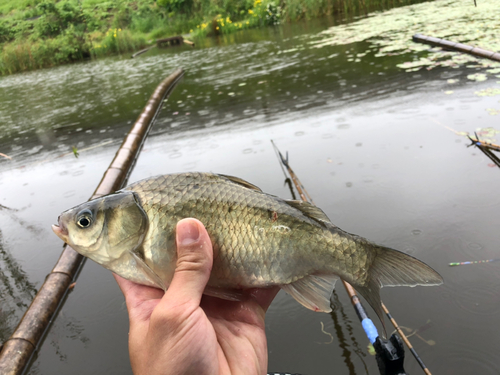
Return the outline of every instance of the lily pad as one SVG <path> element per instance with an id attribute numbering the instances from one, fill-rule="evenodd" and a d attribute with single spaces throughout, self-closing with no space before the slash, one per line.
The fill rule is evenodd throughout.
<path id="1" fill-rule="evenodd" d="M 474 94 L 478 96 L 486 96 L 490 97 L 498 95 L 500 95 L 500 88 L 488 88 L 481 90 L 477 91 L 476 90 Z"/>
<path id="2" fill-rule="evenodd" d="M 480 73 L 477 73 L 473 74 L 467 75 L 467 77 L 469 80 L 473 80 L 478 82 L 485 81 L 487 80 L 487 76 L 484 74 Z"/>
<path id="3" fill-rule="evenodd" d="M 475 46 L 492 51 L 500 51 L 500 40 L 496 31 L 500 29 L 500 13 L 498 9 L 498 0 L 481 0 L 479 7 L 472 7 L 470 1 L 443 0 L 437 0 L 393 9 L 383 12 L 376 12 L 347 25 L 334 26 L 313 37 L 310 43 L 314 47 L 319 48 L 335 45 L 344 45 L 364 41 L 368 41 L 368 47 L 366 52 L 371 51 L 378 57 L 400 55 L 413 53 L 413 60 L 396 65 L 407 71 L 414 71 L 421 68 L 432 69 L 439 66 L 450 67 L 466 66 L 470 68 L 486 68 L 488 73 L 495 74 L 499 72 L 500 67 L 499 63 L 462 53 L 446 51 L 440 48 L 413 42 L 411 37 L 417 33 Z M 485 76 L 474 76 L 474 80 L 485 80 Z"/>

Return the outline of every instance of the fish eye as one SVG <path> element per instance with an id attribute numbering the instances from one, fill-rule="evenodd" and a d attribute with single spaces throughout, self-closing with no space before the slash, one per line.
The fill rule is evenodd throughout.
<path id="1" fill-rule="evenodd" d="M 89 210 L 83 210 L 78 214 L 77 225 L 82 228 L 88 228 L 92 223 L 92 212 Z"/>

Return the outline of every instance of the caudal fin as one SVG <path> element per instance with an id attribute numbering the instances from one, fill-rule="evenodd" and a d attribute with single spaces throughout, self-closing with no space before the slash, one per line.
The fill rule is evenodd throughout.
<path id="1" fill-rule="evenodd" d="M 369 272 L 369 276 L 364 285 L 352 285 L 367 301 L 375 311 L 385 328 L 380 296 L 380 288 L 384 286 L 415 286 L 420 285 L 424 286 L 441 285 L 443 281 L 442 277 L 428 265 L 409 255 L 393 249 L 382 247 L 375 247 L 377 254 L 370 268 Z"/>

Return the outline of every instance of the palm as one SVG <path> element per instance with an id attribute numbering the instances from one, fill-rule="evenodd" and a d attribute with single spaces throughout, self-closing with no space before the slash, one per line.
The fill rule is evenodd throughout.
<path id="1" fill-rule="evenodd" d="M 225 374 L 235 373 L 262 374 L 267 370 L 267 346 L 264 320 L 265 312 L 279 289 L 277 288 L 247 291 L 245 300 L 237 302 L 223 300 L 204 295 L 199 306 L 192 304 L 177 305 L 171 301 L 166 309 L 162 299 L 164 291 L 136 284 L 122 278 L 115 276 L 126 298 L 130 319 L 130 350 L 132 365 L 135 373 L 157 373 L 150 367 L 142 369 L 140 363 L 152 364 L 151 361 L 143 361 L 139 360 L 134 363 L 134 358 L 148 357 L 169 359 L 175 352 L 180 368 L 174 368 L 169 362 L 170 373 Z M 166 346 L 154 345 L 158 341 L 166 335 L 172 338 Z M 164 361 L 155 361 L 159 373 L 165 373 Z M 151 332 L 150 326 L 157 327 Z M 162 320 L 168 321 L 167 325 Z"/>

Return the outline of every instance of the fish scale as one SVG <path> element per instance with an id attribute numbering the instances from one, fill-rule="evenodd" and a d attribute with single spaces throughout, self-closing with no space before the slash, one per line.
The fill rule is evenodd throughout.
<path id="1" fill-rule="evenodd" d="M 300 201 L 289 201 L 264 193 L 253 185 L 236 177 L 206 173 L 179 173 L 148 178 L 134 183 L 112 195 L 99 198 L 64 212 L 59 219 L 60 226 L 54 226 L 54 231 L 77 251 L 124 277 L 133 281 L 167 289 L 174 272 L 176 260 L 175 226 L 180 219 L 191 217 L 201 220 L 208 232 L 214 249 L 214 263 L 205 293 L 228 299 L 240 299 L 240 289 L 278 285 L 303 305 L 315 311 L 331 311 L 330 298 L 336 281 L 339 277 L 349 282 L 372 306 L 382 320 L 379 291 L 382 286 L 414 285 L 437 285 L 442 283 L 441 277 L 431 268 L 413 257 L 395 250 L 376 245 L 358 236 L 350 234 L 333 225 L 323 211 L 313 205 Z M 87 227 L 78 224 L 83 216 L 83 224 L 91 223 Z"/>
<path id="2" fill-rule="evenodd" d="M 151 237 L 158 236 L 159 227 L 167 228 L 166 221 L 175 223 L 184 217 L 195 217 L 206 224 L 221 262 L 216 261 L 212 273 L 215 286 L 228 287 L 236 280 L 238 284 L 244 287 L 262 287 L 276 284 L 289 283 L 305 276 L 308 271 L 318 265 L 310 265 L 302 272 L 297 272 L 296 265 L 291 270 L 289 257 L 279 253 L 279 249 L 306 242 L 311 243 L 315 242 L 310 233 L 299 231 L 293 239 L 294 245 L 274 226 L 290 224 L 285 219 L 296 211 L 285 203 L 281 203 L 274 197 L 246 188 L 214 175 L 200 173 L 163 176 L 133 184 L 124 190 L 132 190 L 137 194 L 146 213 L 150 218 L 150 226 L 156 226 Z M 272 223 L 271 212 L 278 212 L 277 222 Z M 230 215 L 226 215 L 227 207 L 234 207 Z M 155 241 L 146 237 L 146 241 L 154 246 Z M 272 263 L 263 262 L 262 259 L 271 259 Z M 261 227 L 264 231 L 262 237 L 258 232 Z"/>

